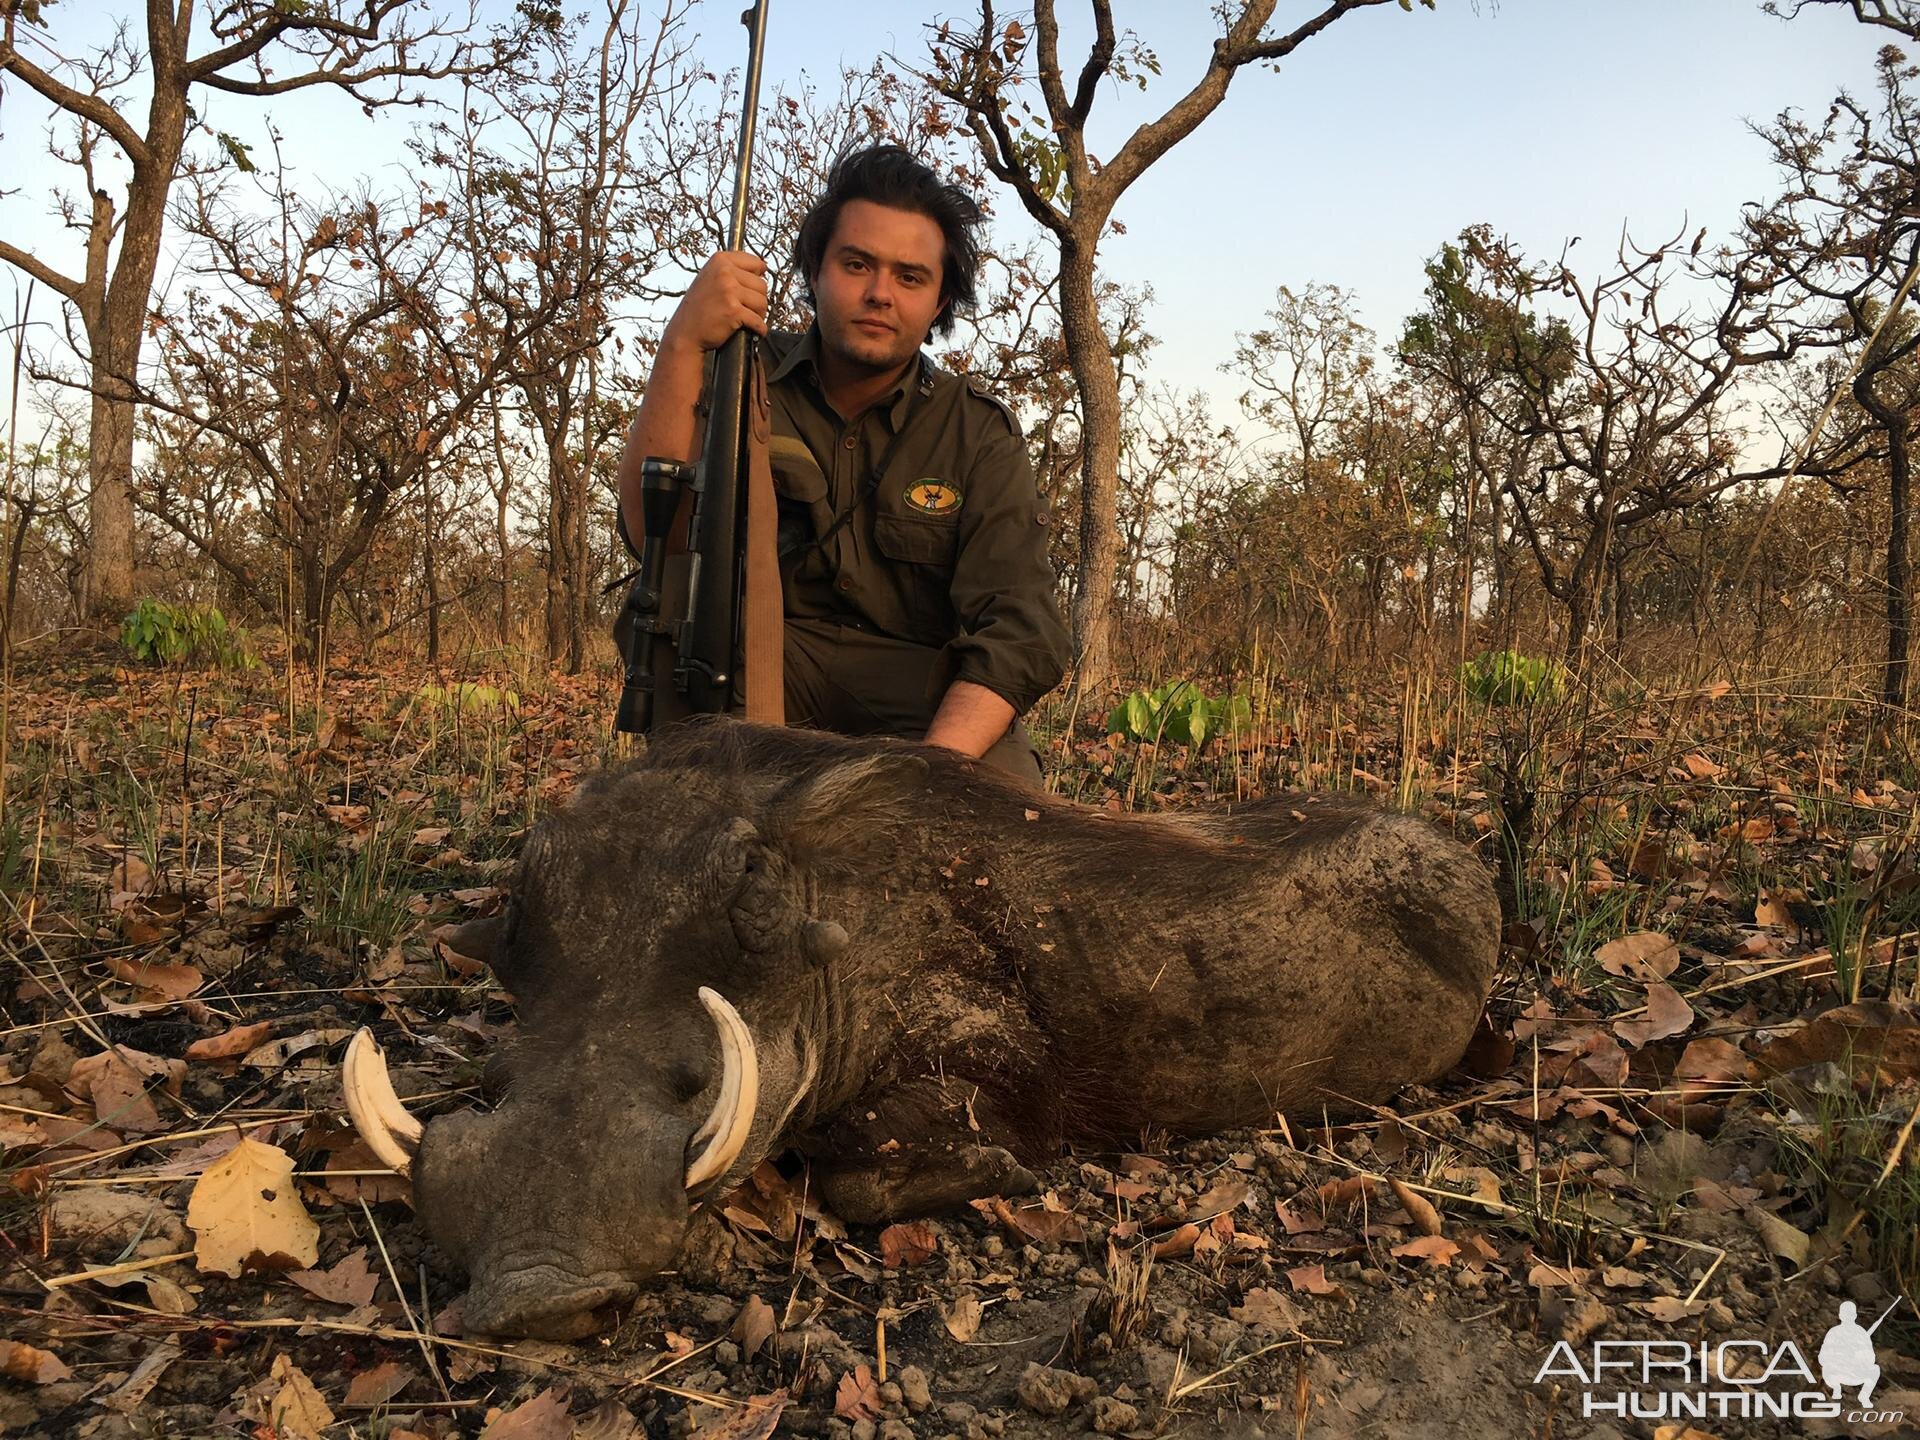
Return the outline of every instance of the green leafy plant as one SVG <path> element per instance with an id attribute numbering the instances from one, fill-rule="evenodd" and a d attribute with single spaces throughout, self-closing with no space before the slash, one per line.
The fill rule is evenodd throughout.
<path id="1" fill-rule="evenodd" d="M 1460 667 L 1459 679 L 1466 697 L 1486 708 L 1492 721 L 1483 769 L 1488 791 L 1493 798 L 1499 845 L 1498 885 L 1504 913 L 1509 920 L 1528 918 L 1523 905 L 1527 855 L 1532 843 L 1540 789 L 1547 773 L 1555 718 L 1568 694 L 1568 673 L 1559 663 L 1507 650 L 1480 654 Z"/>
<path id="2" fill-rule="evenodd" d="M 1152 691 L 1135 690 L 1108 715 L 1106 731 L 1137 741 L 1175 740 L 1197 750 L 1221 730 L 1243 729 L 1251 725 L 1251 703 L 1245 694 L 1232 693 L 1211 699 L 1192 681 L 1168 682 Z"/>
<path id="3" fill-rule="evenodd" d="M 1460 679 L 1467 696 L 1480 703 L 1492 707 L 1527 707 L 1560 700 L 1566 692 L 1566 671 L 1560 664 L 1548 659 L 1525 656 L 1513 650 L 1485 652 L 1460 666 Z"/>
<path id="4" fill-rule="evenodd" d="M 502 711 L 510 714 L 518 712 L 520 699 L 517 692 L 474 682 L 460 682 L 444 685 L 429 682 L 422 685 L 416 693 L 416 700 L 422 705 L 446 712 L 473 715 Z"/>
<path id="5" fill-rule="evenodd" d="M 172 665 L 195 659 L 211 662 L 223 668 L 255 669 L 259 662 L 243 630 L 231 626 L 220 609 L 207 605 L 175 605 L 147 596 L 123 619 L 121 642 L 130 653 L 144 662 Z"/>

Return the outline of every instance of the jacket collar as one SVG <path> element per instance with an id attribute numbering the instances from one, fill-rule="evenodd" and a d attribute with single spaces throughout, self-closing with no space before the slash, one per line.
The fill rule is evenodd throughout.
<path id="1" fill-rule="evenodd" d="M 890 429 L 897 434 L 906 422 L 916 392 L 923 395 L 932 393 L 937 370 L 921 350 L 895 388 L 873 407 L 884 409 Z M 768 374 L 768 384 L 778 383 L 805 366 L 807 377 L 824 398 L 818 367 L 820 338 L 817 325 L 812 325 L 796 341 Z"/>

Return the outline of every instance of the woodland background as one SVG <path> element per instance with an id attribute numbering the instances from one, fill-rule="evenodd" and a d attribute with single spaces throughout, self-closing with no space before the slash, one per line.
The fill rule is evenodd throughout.
<path id="1" fill-rule="evenodd" d="M 1155 378 L 1152 295 L 1101 280 L 1096 253 L 1129 184 L 1198 125 L 1226 91 L 1361 7 L 1339 3 L 1281 35 L 1266 3 L 1243 7 L 1199 79 L 1173 74 L 1099 5 L 1092 47 L 1063 59 L 1052 14 L 962 17 L 928 28 L 925 52 L 766 98 L 754 183 L 751 248 L 779 258 L 832 157 L 849 144 L 896 138 L 957 176 L 996 214 L 982 312 L 938 358 L 984 376 L 1019 409 L 1056 524 L 1056 562 L 1083 679 L 1228 674 L 1274 659 L 1331 674 L 1390 655 L 1440 678 L 1477 651 L 1513 649 L 1585 663 L 1635 654 L 1803 659 L 1898 712 L 1908 690 L 1912 587 L 1908 424 L 1919 335 L 1902 305 L 1916 256 L 1914 71 L 1898 48 L 1920 25 L 1910 5 L 1816 0 L 1853 9 L 1886 40 L 1874 91 L 1756 127 L 1779 172 L 1730 240 L 1624 234 L 1616 257 L 1519 254 L 1490 216 L 1432 251 L 1425 307 L 1385 337 L 1352 318 L 1362 296 L 1284 276 L 1220 365 L 1241 393 L 1236 417 Z M 606 627 L 626 565 L 612 532 L 613 468 L 665 306 L 721 235 L 737 86 L 691 60 L 688 6 L 615 3 L 582 15 L 525 3 L 501 24 L 418 3 L 347 8 L 236 5 L 81 55 L 59 48 L 60 6 L 15 1 L 6 8 L 6 85 L 55 107 L 48 140 L 75 168 L 65 213 L 87 242 L 84 273 L 0 240 L 17 277 L 64 297 L 64 328 L 13 326 L 14 401 L 6 439 L 5 635 L 11 644 L 91 621 L 115 626 L 140 597 L 211 607 L 310 658 L 337 636 L 426 655 L 510 649 L 571 672 L 610 659 Z M 197 123 L 195 90 L 270 98 L 313 85 L 340 86 L 413 128 L 411 175 L 341 184 L 289 173 L 276 150 Z M 1089 153 L 1085 131 L 1103 86 L 1150 84 L 1170 101 L 1112 156 Z M 94 187 L 99 158 L 115 148 L 135 163 L 126 194 Z M 153 282 L 165 228 L 188 258 L 163 296 Z M 155 77 L 148 116 L 119 101 L 140 71 Z M 777 318 L 804 324 L 791 275 L 775 284 Z M 9 147 L 39 139 L 9 115 Z"/>

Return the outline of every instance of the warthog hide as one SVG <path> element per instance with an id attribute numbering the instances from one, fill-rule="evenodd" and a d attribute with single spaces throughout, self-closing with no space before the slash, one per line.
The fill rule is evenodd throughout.
<path id="1" fill-rule="evenodd" d="M 1187 1135 L 1355 1109 L 1448 1070 L 1469 1042 L 1492 980 L 1500 921 L 1485 867 L 1428 823 L 1341 798 L 1297 795 L 1159 816 L 1111 814 L 1023 791 L 990 770 L 936 747 L 714 720 L 663 732 L 640 762 L 592 778 L 527 841 L 505 914 L 469 925 L 455 947 L 488 960 L 519 1004 L 509 1091 L 497 1110 L 436 1117 L 416 1141 L 397 1105 L 361 1097 L 355 1115 L 383 1112 L 410 1159 L 419 1217 L 433 1241 L 470 1274 L 467 1325 L 494 1333 L 578 1334 L 589 1311 L 630 1300 L 644 1279 L 673 1264 L 696 1205 L 725 1193 L 763 1159 L 792 1148 L 809 1159 L 811 1192 L 849 1221 L 878 1222 L 1026 1189 L 1063 1144 L 1128 1143 L 1147 1127 Z"/>

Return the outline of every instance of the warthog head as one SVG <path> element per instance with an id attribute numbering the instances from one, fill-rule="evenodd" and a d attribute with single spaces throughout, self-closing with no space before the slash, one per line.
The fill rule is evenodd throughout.
<path id="1" fill-rule="evenodd" d="M 591 781 L 528 840 L 505 913 L 463 926 L 452 946 L 489 964 L 516 998 L 520 1019 L 508 1093 L 498 1109 L 438 1117 L 423 1127 L 398 1101 L 378 1049 L 364 1030 L 349 1048 L 342 1085 L 357 1128 L 384 1161 L 411 1178 L 419 1217 L 432 1240 L 470 1275 L 464 1320 L 475 1332 L 573 1338 L 596 1327 L 595 1309 L 631 1301 L 642 1281 L 674 1263 L 694 1210 L 762 1159 L 816 1081 L 822 972 L 847 949 L 846 931 L 810 912 L 820 876 L 881 842 L 906 795 L 923 783 L 924 765 L 897 754 L 849 761 L 788 782 L 668 764 L 662 756 Z"/>

